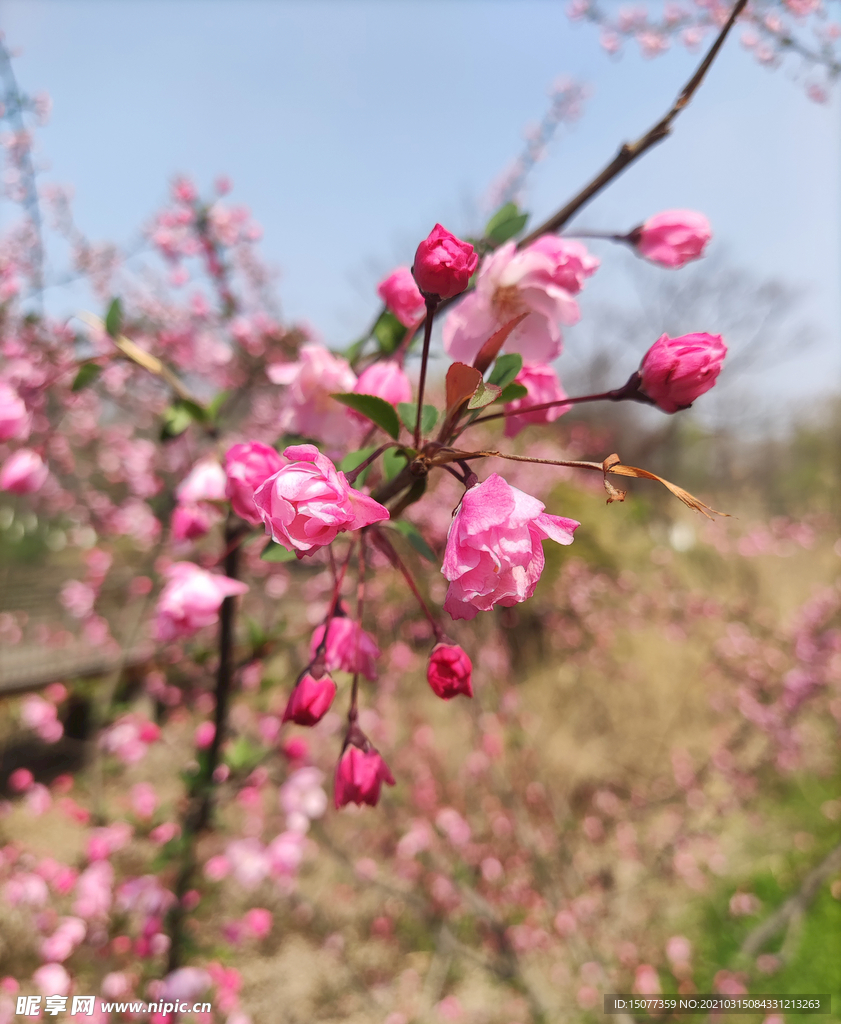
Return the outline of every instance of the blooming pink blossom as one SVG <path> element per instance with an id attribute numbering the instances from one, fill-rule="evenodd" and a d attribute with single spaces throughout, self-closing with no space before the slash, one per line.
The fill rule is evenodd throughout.
<path id="1" fill-rule="evenodd" d="M 144 782 L 140 782 L 131 787 L 131 801 L 134 812 L 141 818 L 147 819 L 152 817 L 158 805 L 158 799 L 157 794 L 154 788 L 151 784 Z"/>
<path id="2" fill-rule="evenodd" d="M 75 580 L 71 580 L 63 585 L 59 595 L 60 602 L 72 617 L 81 619 L 85 618 L 92 612 L 97 593 L 88 584 Z"/>
<path id="3" fill-rule="evenodd" d="M 87 931 L 87 925 L 81 918 L 69 916 L 61 919 L 57 928 L 53 934 L 42 942 L 40 951 L 42 959 L 46 961 L 61 962 L 67 959 L 78 945 L 83 941 Z"/>
<path id="4" fill-rule="evenodd" d="M 50 743 L 57 742 L 63 734 L 63 725 L 57 718 L 57 709 L 53 703 L 33 694 L 24 698 L 21 707 L 21 720 L 24 726 L 34 731 L 44 741 Z"/>
<path id="5" fill-rule="evenodd" d="M 388 308 L 404 326 L 411 327 L 416 323 L 421 320 L 424 314 L 425 302 L 409 267 L 402 266 L 397 268 L 378 285 L 377 292 Z"/>
<path id="6" fill-rule="evenodd" d="M 253 937 L 260 939 L 265 938 L 271 931 L 273 920 L 272 912 L 263 908 L 252 908 L 245 913 L 243 920 L 244 924 Z"/>
<path id="7" fill-rule="evenodd" d="M 29 449 L 24 448 L 16 451 L 7 459 L 0 470 L 0 489 L 18 494 L 27 494 L 39 491 L 46 481 L 49 474 L 48 467 L 37 453 Z"/>
<path id="8" fill-rule="evenodd" d="M 332 462 L 313 445 L 306 444 L 288 447 L 283 454 L 291 461 L 262 484 L 255 493 L 254 501 L 268 532 L 276 542 L 290 550 L 305 554 L 321 546 L 330 544 L 340 532 L 359 529 L 390 517 L 388 510 L 374 500 L 351 487 L 344 474 L 336 469 Z"/>
<path id="9" fill-rule="evenodd" d="M 441 572 L 450 582 L 444 606 L 454 619 L 473 619 L 479 610 L 487 611 L 497 604 L 507 607 L 523 601 L 532 595 L 544 567 L 542 540 L 551 539 L 562 544 L 572 544 L 574 531 L 580 524 L 573 520 L 544 513 L 544 504 L 509 484 L 495 472 L 487 480 L 468 489 L 451 523 Z"/>
<path id="10" fill-rule="evenodd" d="M 225 854 L 230 864 L 234 878 L 246 889 L 254 889 L 269 874 L 270 864 L 264 845 L 256 838 L 250 837 L 230 842 L 226 848 Z"/>
<path id="11" fill-rule="evenodd" d="M 292 721 L 299 725 L 312 726 L 321 720 L 330 708 L 337 690 L 336 685 L 330 677 L 326 675 L 317 680 L 307 673 L 297 684 L 292 691 L 283 716 L 282 722 Z"/>
<path id="12" fill-rule="evenodd" d="M 103 917 L 109 912 L 113 898 L 112 892 L 114 869 L 108 860 L 96 860 L 78 877 L 76 888 L 76 899 L 73 906 L 73 913 L 86 920 Z"/>
<path id="13" fill-rule="evenodd" d="M 223 600 L 227 597 L 246 593 L 249 588 L 245 583 L 208 572 L 189 562 L 178 562 L 169 567 L 166 574 L 168 581 L 160 595 L 156 609 L 155 634 L 157 640 L 167 642 L 177 638 L 190 636 L 202 628 L 216 623 Z"/>
<path id="14" fill-rule="evenodd" d="M 356 393 L 373 395 L 379 397 L 395 406 L 399 403 L 411 402 L 412 397 L 412 386 L 404 370 L 396 361 L 389 360 L 374 363 L 365 370 L 358 379 L 354 389 Z M 360 419 L 365 420 L 360 413 L 350 410 L 351 414 Z"/>
<path id="15" fill-rule="evenodd" d="M 641 389 L 663 411 L 673 413 L 689 407 L 699 397 L 713 387 L 721 369 L 727 350 L 721 336 L 697 333 L 671 339 L 664 333 L 645 354 L 640 367 Z"/>
<path id="16" fill-rule="evenodd" d="M 224 501 L 226 497 L 226 487 L 227 479 L 225 471 L 214 458 L 200 460 L 179 485 L 176 490 L 176 497 L 179 503 L 186 504 L 204 501 Z"/>
<path id="17" fill-rule="evenodd" d="M 32 786 L 34 779 L 32 772 L 24 768 L 19 768 L 12 772 L 8 780 L 9 788 L 14 792 L 23 793 Z"/>
<path id="18" fill-rule="evenodd" d="M 334 795 L 335 807 L 339 808 L 349 803 L 376 805 L 379 799 L 382 782 L 393 786 L 395 781 L 385 762 L 376 750 L 372 749 L 365 751 L 354 745 L 347 745 L 338 763 L 335 776 Z"/>
<path id="19" fill-rule="evenodd" d="M 303 834 L 307 832 L 311 821 L 321 817 L 325 812 L 327 805 L 327 796 L 322 786 L 324 775 L 320 770 L 312 766 L 306 766 L 293 772 L 282 785 L 279 792 L 279 804 L 286 816 L 287 830 Z"/>
<path id="20" fill-rule="evenodd" d="M 178 541 L 187 541 L 197 539 L 206 535 L 215 524 L 221 520 L 222 516 L 219 510 L 206 503 L 178 504 L 174 509 L 171 522 L 171 529 L 173 538 Z"/>
<path id="21" fill-rule="evenodd" d="M 198 749 L 203 750 L 210 747 L 215 736 L 215 726 L 213 722 L 207 721 L 201 723 L 196 727 L 194 735 L 194 743 Z"/>
<path id="22" fill-rule="evenodd" d="M 437 296 L 442 299 L 454 296 L 465 290 L 478 263 L 478 257 L 472 245 L 457 238 L 441 225 L 437 223 L 426 239 L 418 245 L 412 270 L 416 282 L 421 293 Z"/>
<path id="23" fill-rule="evenodd" d="M 276 836 L 267 846 L 266 853 L 272 876 L 280 879 L 294 874 L 303 859 L 304 849 L 304 837 L 302 832 L 287 830 Z"/>
<path id="24" fill-rule="evenodd" d="M 514 381 L 527 389 L 528 395 L 505 404 L 506 412 L 513 412 L 530 406 L 563 400 L 567 396 L 553 368 L 547 364 L 524 365 Z M 506 416 L 504 433 L 506 437 L 514 437 L 530 424 L 552 423 L 572 407 L 563 405 L 534 412 Z"/>
<path id="25" fill-rule="evenodd" d="M 598 262 L 580 243 L 547 235 L 518 252 L 514 242 L 507 242 L 484 260 L 474 289 L 445 320 L 443 333 L 444 347 L 453 359 L 471 363 L 486 340 L 503 326 L 524 313 L 528 314 L 505 341 L 505 350 L 521 353 L 528 364 L 548 363 L 561 353 L 562 339 L 558 324 L 575 324 L 580 317 L 579 308 L 573 296 L 579 292 L 586 277 L 595 272 Z"/>
<path id="26" fill-rule="evenodd" d="M 435 694 L 446 701 L 459 694 L 464 694 L 469 697 L 473 697 L 472 682 L 472 662 L 461 646 L 438 642 L 431 652 L 427 670 L 427 679 Z"/>
<path id="27" fill-rule="evenodd" d="M 334 616 L 330 621 L 325 650 L 325 667 L 327 671 L 339 670 L 351 673 L 359 672 L 372 682 L 377 679 L 376 661 L 380 655 L 380 651 L 373 637 L 361 628 L 356 621 L 345 616 Z M 310 652 L 313 659 L 324 636 L 324 624 L 314 631 L 311 642 Z"/>
<path id="28" fill-rule="evenodd" d="M 293 363 L 274 363 L 267 368 L 267 375 L 273 383 L 287 386 L 282 409 L 277 425 L 281 432 L 294 433 L 321 441 L 329 446 L 346 445 L 348 438 L 348 428 L 354 421 L 349 417 L 347 408 L 331 397 L 333 393 L 352 392 L 356 382 L 356 376 L 345 359 L 335 356 L 322 346 L 314 344 L 305 344 L 300 348 L 298 361 Z"/>
<path id="29" fill-rule="evenodd" d="M 64 967 L 57 963 L 46 963 L 33 973 L 32 980 L 41 993 L 46 996 L 53 995 L 65 996 L 69 993 L 71 985 L 71 979 Z"/>
<path id="30" fill-rule="evenodd" d="M 710 223 L 702 213 L 689 210 L 667 210 L 650 218 L 631 234 L 638 253 L 651 261 L 668 268 L 680 268 L 688 262 L 700 258 L 712 235 Z"/>
<path id="31" fill-rule="evenodd" d="M 260 525 L 261 517 L 254 503 L 254 493 L 259 486 L 283 467 L 285 460 L 275 449 L 258 442 L 233 445 L 227 452 L 225 458 L 225 471 L 227 475 L 226 493 L 234 512 L 241 518 L 253 525 Z"/>
<path id="32" fill-rule="evenodd" d="M 0 441 L 5 441 L 13 439 L 26 440 L 29 436 L 31 421 L 31 417 L 23 400 L 14 388 L 4 381 L 0 379 Z"/>

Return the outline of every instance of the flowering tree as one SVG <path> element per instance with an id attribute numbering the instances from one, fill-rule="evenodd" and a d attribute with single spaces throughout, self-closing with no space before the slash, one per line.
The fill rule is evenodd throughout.
<path id="1" fill-rule="evenodd" d="M 607 452 L 597 461 L 556 457 L 544 448 L 499 449 L 494 438 L 552 423 L 578 403 L 636 401 L 678 414 L 714 386 L 728 349 L 720 336 L 703 333 L 655 339 L 629 380 L 604 393 L 568 397 L 552 365 L 562 351 L 562 328 L 580 317 L 576 297 L 600 264 L 579 239 L 559 233 L 587 202 L 672 130 L 747 4 L 742 0 L 728 13 L 702 8 L 719 34 L 671 109 L 551 218 L 523 237 L 527 218 L 508 198 L 477 239 L 463 241 L 438 224 L 419 244 L 413 266 L 396 268 L 378 287 L 384 306 L 369 332 L 340 357 L 277 318 L 255 245 L 260 233 L 244 210 L 226 204 L 227 182 L 208 200 L 182 179 L 148 233 L 164 268 L 145 280 L 128 277 L 114 249 L 90 244 L 74 224 L 65 195 L 47 196 L 55 227 L 63 234 L 106 315 L 56 323 L 36 306 L 44 282 L 42 229 L 25 117 L 45 107 L 20 97 L 3 49 L 11 191 L 29 215 L 0 249 L 3 372 L 0 378 L 0 488 L 51 521 L 61 542 L 79 550 L 83 578 L 66 581 L 60 599 L 88 645 L 110 653 L 114 672 L 94 702 L 93 744 L 79 802 L 72 774 L 61 774 L 49 788 L 25 765 L 10 773 L 8 786 L 32 816 L 60 812 L 75 825 L 73 859 L 39 858 L 11 843 L 2 849 L 3 899 L 13 910 L 10 935 L 36 930 L 41 967 L 21 968 L 57 1013 L 96 975 L 100 992 L 115 1000 L 147 994 L 155 1021 L 181 1013 L 240 1022 L 239 975 L 213 959 L 194 967 L 207 893 L 228 879 L 249 893 L 270 879 L 289 896 L 316 822 L 326 812 L 325 778 L 300 735 L 278 741 L 284 726 L 325 724 L 333 747 L 335 807 L 379 803 L 383 788 L 414 777 L 416 818 L 400 819 L 402 838 L 381 840 L 403 878 L 420 883 L 430 898 L 416 912 L 436 922 L 474 914 L 487 969 L 516 986 L 536 1020 L 547 1013 L 521 966 L 522 955 L 549 945 L 549 929 L 566 938 L 601 913 L 604 886 L 589 881 L 578 895 L 549 900 L 535 882 L 538 864 L 558 841 L 545 793 L 529 776 L 528 756 L 510 760 L 512 793 L 533 811 L 533 838 L 518 837 L 522 823 L 501 806 L 493 818 L 497 845 L 473 839 L 468 819 L 473 785 L 502 751 L 499 729 L 520 714 L 514 706 L 481 727 L 472 780 L 447 779 L 421 729 L 406 750 L 386 749 L 390 732 L 364 702 L 381 669 L 387 607 L 399 608 L 427 651 L 427 683 L 441 701 L 474 696 L 474 667 L 508 657 L 480 623 L 493 608 L 510 609 L 532 598 L 546 565 L 545 540 L 569 548 L 582 525 L 484 466 L 489 459 L 521 474 L 533 466 L 594 475 L 611 504 L 627 497 L 610 478 L 638 478 L 663 483 L 683 504 L 711 519 L 718 514 L 682 488 Z M 789 764 L 800 749 L 795 716 L 828 685 L 837 638 L 827 625 L 838 604 L 829 595 L 808 611 L 793 641 L 795 665 L 779 693 L 757 675 L 738 689 L 739 711 L 764 740 L 753 762 Z M 703 256 L 712 232 L 702 213 L 670 209 L 610 238 L 671 271 Z M 586 843 L 614 842 L 621 859 L 638 860 L 635 815 L 646 802 L 606 787 L 595 793 L 582 825 Z M 681 793 L 697 794 L 714 768 L 737 789 L 749 773 L 742 763 L 744 735 L 723 735 L 706 764 L 676 754 L 675 781 Z M 20 701 L 19 723 L 49 745 L 62 740 L 66 682 Z M 690 886 L 715 859 L 683 817 L 661 844 Z M 107 615 L 101 597 L 111 567 L 132 565 L 128 596 L 139 613 L 127 624 Z M 252 906 L 222 929 L 233 946 L 265 939 L 274 924 L 268 908 Z M 307 656 L 290 656 L 281 704 L 261 691 L 266 661 L 307 633 Z M 22 619 L 5 613 L 0 622 L 6 640 L 61 646 L 74 641 L 66 631 L 24 637 Z M 623 961 L 640 992 L 656 990 L 657 973 L 628 938 Z M 428 374 L 435 319 L 445 316 L 442 337 L 450 363 L 441 393 Z M 576 995 L 580 1006 L 592 1006 L 600 984 L 596 938 L 588 936 L 591 970 Z M 676 980 L 691 980 L 691 947 L 677 935 L 666 951 Z M 163 795 L 137 772 L 156 757 L 182 788 Z M 146 710 L 127 704 L 122 680 L 130 655 L 141 673 Z M 437 603 L 418 571 L 418 558 L 440 565 L 447 591 Z M 721 654 L 729 666 L 761 642 L 742 638 Z M 210 287 L 184 301 L 178 292 L 198 271 Z M 409 667 L 413 654 L 405 643 L 392 645 L 388 663 Z M 595 581 L 567 578 L 585 605 Z M 442 924 L 442 943 L 461 950 L 470 945 Z M 475 870 L 476 886 L 459 881 L 459 855 Z M 429 825 L 439 782 L 450 794 Z M 417 385 L 404 368 L 419 349 Z M 515 927 L 503 925 L 517 906 L 527 914 Z M 12 1018 L 12 1001 L 0 1003 L 0 1021 Z M 6 995 L 19 995 L 11 973 L 3 982 Z M 743 984 L 725 971 L 723 992 Z M 115 794 L 114 772 L 131 788 Z M 213 988 L 213 1012 L 200 997 Z M 37 301 L 27 310 L 26 283 Z"/>

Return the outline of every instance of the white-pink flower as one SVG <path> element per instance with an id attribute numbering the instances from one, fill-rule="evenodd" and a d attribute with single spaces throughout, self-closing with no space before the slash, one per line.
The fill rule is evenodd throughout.
<path id="1" fill-rule="evenodd" d="M 254 501 L 268 532 L 275 541 L 288 549 L 305 554 L 321 546 L 330 544 L 340 532 L 358 529 L 389 518 L 388 510 L 373 499 L 352 488 L 343 473 L 337 470 L 333 463 L 313 445 L 306 444 L 288 447 L 283 454 L 290 462 L 262 484 L 255 493 Z"/>
<path id="2" fill-rule="evenodd" d="M 412 386 L 403 368 L 393 359 L 374 363 L 365 369 L 357 380 L 354 390 L 357 393 L 377 396 L 393 405 L 410 402 L 412 398 Z M 354 410 L 350 410 L 351 414 L 370 425 L 370 421 Z"/>
<path id="3" fill-rule="evenodd" d="M 37 453 L 29 449 L 24 448 L 16 451 L 7 459 L 0 470 L 0 490 L 21 494 L 33 493 L 41 489 L 46 481 L 49 474 L 48 467 Z"/>
<path id="4" fill-rule="evenodd" d="M 528 394 L 507 404 L 504 409 L 509 413 L 535 405 L 563 400 L 567 396 L 553 368 L 547 365 L 524 365 L 514 381 L 527 388 Z M 571 406 L 554 406 L 556 407 L 533 412 L 506 416 L 504 433 L 506 437 L 514 437 L 530 424 L 541 424 L 553 422 L 571 408 Z"/>
<path id="5" fill-rule="evenodd" d="M 89 920 L 107 915 L 112 903 L 112 890 L 114 875 L 114 869 L 108 860 L 97 860 L 82 872 L 77 881 L 76 888 L 76 899 L 73 906 L 74 913 L 80 917 Z"/>
<path id="6" fill-rule="evenodd" d="M 26 406 L 15 389 L 10 386 L 6 381 L 0 380 L 0 441 L 15 439 L 20 440 L 26 440 L 30 433 L 31 418 Z"/>
<path id="7" fill-rule="evenodd" d="M 573 520 L 544 513 L 544 504 L 510 485 L 496 473 L 486 480 L 467 490 L 451 524 L 441 571 L 450 582 L 444 607 L 454 619 L 473 619 L 479 610 L 487 611 L 497 604 L 507 607 L 523 601 L 532 595 L 545 564 L 542 546 L 544 538 L 566 545 L 572 543 L 574 531 L 580 524 Z"/>
<path id="8" fill-rule="evenodd" d="M 32 980 L 41 993 L 46 996 L 53 995 L 66 996 L 70 990 L 71 984 L 70 974 L 59 963 L 46 963 L 33 973 Z"/>
<path id="9" fill-rule="evenodd" d="M 600 261 L 590 255 L 580 242 L 545 235 L 519 252 L 514 242 L 508 242 L 483 260 L 475 288 L 446 319 L 443 330 L 444 348 L 454 360 L 472 363 L 482 345 L 492 334 L 521 314 L 528 314 L 507 339 L 504 347 L 507 351 L 520 352 L 528 363 L 548 363 L 561 353 L 562 339 L 559 324 L 574 324 L 579 318 L 579 307 L 573 296 L 579 292 L 586 278 L 597 270 Z"/>
<path id="10" fill-rule="evenodd" d="M 276 363 L 267 367 L 267 375 L 273 383 L 287 386 L 278 425 L 281 432 L 294 433 L 321 441 L 330 446 L 346 445 L 349 428 L 354 422 L 349 416 L 347 408 L 331 397 L 333 393 L 353 392 L 357 377 L 346 360 L 331 353 L 322 346 L 309 343 L 300 348 L 298 361 L 293 363 Z"/>
<path id="11" fill-rule="evenodd" d="M 208 572 L 189 562 L 177 562 L 166 571 L 168 581 L 159 598 L 156 611 L 155 628 L 155 639 L 164 642 L 192 635 L 200 629 L 216 623 L 222 602 L 227 597 L 246 593 L 249 588 L 245 583 Z"/>
<path id="12" fill-rule="evenodd" d="M 199 460 L 176 489 L 176 497 L 179 503 L 186 504 L 204 501 L 225 501 L 227 477 L 224 468 L 213 458 Z"/>

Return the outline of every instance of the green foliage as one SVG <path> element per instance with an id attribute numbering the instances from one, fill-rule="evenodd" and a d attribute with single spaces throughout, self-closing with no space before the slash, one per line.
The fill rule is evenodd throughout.
<path id="1" fill-rule="evenodd" d="M 122 333 L 123 317 L 122 306 L 119 298 L 114 298 L 110 304 L 106 314 L 104 323 L 106 331 L 111 338 L 115 338 Z"/>
<path id="2" fill-rule="evenodd" d="M 521 212 L 515 203 L 509 202 L 500 208 L 490 219 L 485 227 L 484 234 L 485 239 L 497 245 L 504 243 L 521 232 L 528 221 L 529 214 Z"/>
<path id="3" fill-rule="evenodd" d="M 496 385 L 504 390 L 509 385 L 513 382 L 522 368 L 523 363 L 522 356 L 516 353 L 506 353 L 498 356 L 489 377 L 488 382 Z"/>
<path id="4" fill-rule="evenodd" d="M 350 473 L 360 465 L 377 450 L 376 446 L 361 449 L 346 455 L 339 464 L 339 469 L 346 473 Z M 360 484 L 364 484 L 365 480 L 374 464 L 363 470 L 356 479 L 356 483 Z"/>
<path id="5" fill-rule="evenodd" d="M 380 427 L 394 439 L 398 438 L 400 425 L 396 410 L 392 405 L 383 399 L 376 396 L 352 393 L 335 393 L 331 396 L 341 403 L 357 411 Z"/>
<path id="6" fill-rule="evenodd" d="M 261 560 L 276 563 L 295 561 L 297 557 L 295 550 L 290 551 L 283 546 L 273 540 L 270 540 L 261 554 Z"/>
<path id="7" fill-rule="evenodd" d="M 517 383 L 512 383 L 503 389 L 497 399 L 498 402 L 505 404 L 526 396 L 529 393 L 526 387 Z"/>
<path id="8" fill-rule="evenodd" d="M 208 413 L 203 407 L 192 401 L 185 399 L 178 399 L 164 411 L 160 437 L 162 441 L 167 441 L 182 434 L 193 422 L 204 424 L 208 422 Z"/>
<path id="9" fill-rule="evenodd" d="M 92 384 L 99 376 L 103 369 L 96 363 L 91 361 L 82 363 L 75 377 L 70 390 L 75 393 L 80 391 Z"/>
<path id="10" fill-rule="evenodd" d="M 387 450 L 383 455 L 383 473 L 386 480 L 391 480 L 408 465 L 408 457 L 402 450 L 392 448 Z"/>
<path id="11" fill-rule="evenodd" d="M 414 433 L 417 415 L 417 403 L 398 403 L 397 408 L 400 418 L 406 428 L 410 433 Z M 431 405 L 423 405 L 421 417 L 421 432 L 423 436 L 428 435 L 436 425 L 439 414 L 437 409 Z"/>
<path id="12" fill-rule="evenodd" d="M 403 535 L 417 552 L 427 560 L 433 563 L 437 562 L 437 558 L 434 552 L 423 537 L 419 530 L 415 524 L 405 520 L 392 520 L 389 525 Z"/>
<path id="13" fill-rule="evenodd" d="M 387 310 L 380 315 L 373 329 L 373 334 L 379 344 L 381 353 L 390 354 L 395 351 L 405 336 L 407 329 L 397 318 L 394 314 Z"/>

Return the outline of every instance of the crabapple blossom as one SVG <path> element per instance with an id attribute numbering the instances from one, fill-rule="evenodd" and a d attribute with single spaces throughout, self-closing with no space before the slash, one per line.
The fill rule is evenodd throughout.
<path id="1" fill-rule="evenodd" d="M 395 406 L 399 403 L 410 402 L 412 398 L 412 386 L 402 367 L 394 360 L 373 363 L 360 375 L 354 388 L 355 393 L 373 395 L 379 397 Z M 357 418 L 369 422 L 366 418 L 354 410 L 348 411 Z"/>
<path id="2" fill-rule="evenodd" d="M 675 269 L 703 256 L 704 249 L 712 236 L 711 228 L 708 219 L 697 211 L 677 209 L 665 211 L 650 218 L 631 234 L 631 240 L 639 253 L 647 259 L 662 266 Z"/>
<path id="3" fill-rule="evenodd" d="M 0 379 L 0 441 L 15 440 L 26 440 L 29 436 L 31 424 L 31 417 L 24 402 L 15 389 L 6 382 Z"/>
<path id="4" fill-rule="evenodd" d="M 53 995 L 66 996 L 71 989 L 71 979 L 64 967 L 57 963 L 46 963 L 33 973 L 32 979 L 38 989 L 45 995 Z"/>
<path id="5" fill-rule="evenodd" d="M 313 445 L 305 444 L 288 447 L 283 454 L 290 462 L 263 483 L 254 494 L 254 501 L 269 534 L 279 544 L 302 555 L 332 542 L 340 532 L 355 530 L 389 518 L 388 510 L 374 500 L 351 487 L 343 473 Z"/>
<path id="6" fill-rule="evenodd" d="M 421 242 L 416 251 L 412 272 L 421 293 L 443 299 L 452 297 L 465 290 L 478 264 L 478 257 L 472 245 L 459 239 L 441 225 L 437 223 L 426 239 Z"/>
<path id="7" fill-rule="evenodd" d="M 232 445 L 225 455 L 225 469 L 227 480 L 225 491 L 234 512 L 241 518 L 252 525 L 259 525 L 262 521 L 254 502 L 254 493 L 258 487 L 282 468 L 286 460 L 273 448 L 258 442 Z"/>
<path id="8" fill-rule="evenodd" d="M 585 278 L 594 272 L 599 263 L 579 243 L 547 236 L 518 251 L 514 242 L 508 242 L 484 259 L 476 281 L 476 288 L 447 316 L 443 331 L 444 348 L 453 359 L 471 363 L 488 337 L 519 315 L 528 314 L 514 329 L 505 342 L 506 351 L 519 352 L 527 363 L 548 363 L 561 353 L 562 339 L 558 324 L 575 324 L 580 316 L 578 304 L 573 296 L 580 290 Z"/>
<path id="9" fill-rule="evenodd" d="M 40 455 L 29 449 L 24 448 L 16 451 L 7 459 L 0 470 L 0 489 L 18 494 L 27 494 L 39 491 L 43 486 L 50 472 Z"/>
<path id="10" fill-rule="evenodd" d="M 665 333 L 652 346 L 644 356 L 639 370 L 642 392 L 665 412 L 672 413 L 690 407 L 695 400 L 713 387 L 721 369 L 727 350 L 721 336 L 699 333 L 670 338 Z"/>
<path id="11" fill-rule="evenodd" d="M 335 776 L 334 794 L 335 807 L 339 808 L 349 803 L 376 805 L 379 799 L 382 782 L 394 786 L 395 781 L 385 762 L 374 748 L 365 751 L 350 743 L 345 749 L 337 765 Z"/>
<path id="12" fill-rule="evenodd" d="M 310 726 L 314 725 L 322 719 L 329 709 L 336 694 L 336 685 L 330 677 L 325 675 L 318 679 L 313 678 L 310 674 L 306 674 L 296 685 L 291 694 L 282 718 L 283 722 L 292 721 L 299 725 Z"/>
<path id="13" fill-rule="evenodd" d="M 302 346 L 296 362 L 270 364 L 265 372 L 273 383 L 287 386 L 282 410 L 276 427 L 283 433 L 294 433 L 321 441 L 328 446 L 343 446 L 347 443 L 349 425 L 355 422 L 349 417 L 347 408 L 331 397 L 333 393 L 353 392 L 357 377 L 346 360 L 334 355 L 322 346 L 310 343 Z"/>
<path id="14" fill-rule="evenodd" d="M 360 673 L 373 682 L 377 678 L 376 660 L 380 655 L 380 651 L 373 637 L 368 633 L 354 620 L 346 616 L 338 615 L 330 619 L 324 654 L 324 664 L 327 671 L 339 670 L 351 673 Z M 323 624 L 314 631 L 311 641 L 310 651 L 311 657 L 315 658 L 325 633 L 325 628 Z"/>
<path id="15" fill-rule="evenodd" d="M 431 652 L 427 669 L 427 679 L 434 693 L 443 699 L 448 700 L 460 693 L 472 698 L 472 664 L 470 658 L 460 646 L 443 642 L 436 645 Z"/>
<path id="16" fill-rule="evenodd" d="M 198 504 L 178 504 L 173 512 L 171 522 L 171 530 L 173 539 L 180 541 L 190 541 L 205 536 L 215 524 L 221 520 L 221 513 L 216 508 L 204 503 Z"/>
<path id="17" fill-rule="evenodd" d="M 181 637 L 189 636 L 206 626 L 214 624 L 218 619 L 219 610 L 225 597 L 245 594 L 249 589 L 247 584 L 227 577 L 210 573 L 189 562 L 176 562 L 165 572 L 168 581 L 160 595 L 156 609 L 155 634 L 158 640 L 165 642 Z"/>
<path id="18" fill-rule="evenodd" d="M 203 459 L 197 463 L 176 489 L 176 498 L 180 504 L 191 504 L 204 501 L 224 501 L 226 497 L 226 487 L 227 479 L 225 471 L 216 459 Z"/>
<path id="19" fill-rule="evenodd" d="M 567 396 L 554 369 L 550 366 L 542 364 L 523 365 L 514 382 L 526 387 L 528 394 L 506 404 L 506 412 L 504 433 L 506 437 L 513 438 L 530 424 L 552 423 L 572 407 L 561 405 L 546 409 L 516 415 L 517 410 L 531 406 L 564 400 Z"/>
<path id="20" fill-rule="evenodd" d="M 307 766 L 293 771 L 281 787 L 279 793 L 279 804 L 286 816 L 287 829 L 294 832 L 304 833 L 308 831 L 310 822 L 322 816 L 327 808 L 327 796 L 322 786 L 324 775 L 318 768 Z"/>
<path id="21" fill-rule="evenodd" d="M 378 285 L 377 293 L 392 313 L 408 329 L 421 320 L 424 314 L 425 302 L 409 267 L 403 266 L 397 268 Z"/>
<path id="22" fill-rule="evenodd" d="M 567 545 L 572 543 L 574 532 L 580 524 L 573 520 L 544 513 L 543 503 L 509 484 L 495 472 L 483 482 L 467 489 L 449 528 L 446 550 L 441 571 L 450 582 L 443 608 L 455 619 L 473 619 L 479 610 L 487 611 L 498 604 L 507 608 L 532 596 L 545 564 L 541 541 L 548 539 Z"/>

